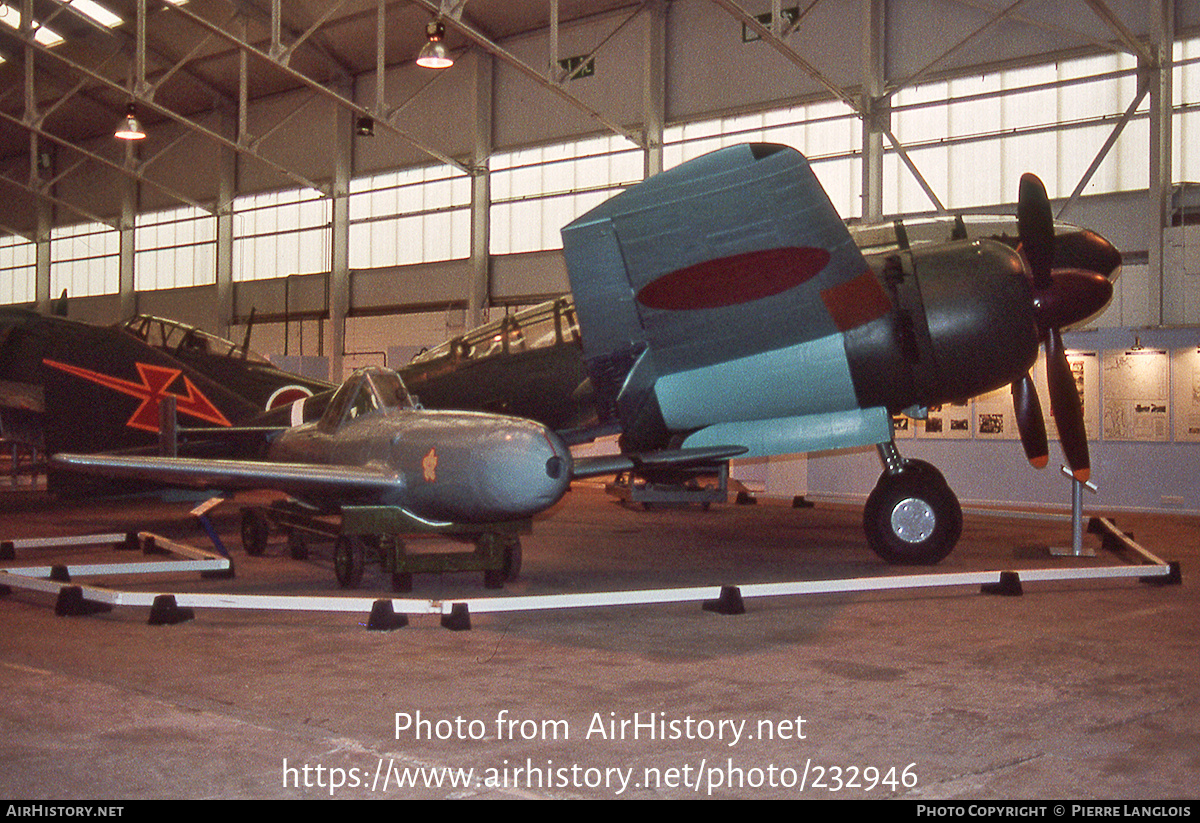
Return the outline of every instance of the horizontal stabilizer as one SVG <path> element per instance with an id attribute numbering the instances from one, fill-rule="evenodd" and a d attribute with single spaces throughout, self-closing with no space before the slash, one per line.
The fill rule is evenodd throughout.
<path id="1" fill-rule="evenodd" d="M 692 466 L 725 460 L 745 454 L 747 449 L 741 446 L 715 446 L 708 447 L 603 456 L 574 459 L 572 478 L 577 479 L 609 475 L 642 469 Z"/>

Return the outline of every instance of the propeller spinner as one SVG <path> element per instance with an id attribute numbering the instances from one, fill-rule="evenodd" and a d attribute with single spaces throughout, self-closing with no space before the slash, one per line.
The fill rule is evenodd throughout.
<path id="1" fill-rule="evenodd" d="M 1083 320 L 1101 310 L 1111 298 L 1114 286 L 1105 274 L 1088 268 L 1055 267 L 1056 240 L 1052 213 L 1045 187 L 1037 176 L 1027 173 L 1021 177 L 1017 212 L 1020 244 L 1032 290 L 1035 315 L 1046 351 L 1048 384 L 1051 407 L 1066 460 L 1075 478 L 1086 482 L 1090 475 L 1090 462 L 1081 402 L 1061 338 L 1061 329 Z M 1049 462 L 1045 423 L 1032 379 L 1027 375 L 1012 384 L 1015 414 L 1023 447 L 1032 465 L 1040 469 Z M 1118 253 L 1108 245 L 1109 257 Z M 1105 264 L 1106 274 L 1116 268 Z"/>

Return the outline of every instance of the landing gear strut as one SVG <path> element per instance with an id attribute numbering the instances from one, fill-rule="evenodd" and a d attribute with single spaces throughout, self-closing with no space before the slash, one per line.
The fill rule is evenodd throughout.
<path id="1" fill-rule="evenodd" d="M 878 446 L 885 469 L 864 508 L 864 527 L 870 548 L 889 563 L 900 565 L 933 565 L 946 557 L 956 544 L 962 530 L 962 514 L 959 502 L 939 471 L 931 464 L 918 460 L 907 460 L 901 457 L 891 441 Z"/>

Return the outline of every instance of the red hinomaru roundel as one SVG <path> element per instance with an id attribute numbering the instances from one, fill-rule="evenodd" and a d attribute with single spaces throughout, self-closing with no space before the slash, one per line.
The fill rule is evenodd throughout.
<path id="1" fill-rule="evenodd" d="M 663 275 L 642 288 L 637 297 L 638 302 L 650 308 L 666 310 L 690 310 L 719 308 L 748 302 L 775 295 L 808 281 L 822 271 L 830 260 L 830 253 L 825 249 L 809 247 L 788 247 L 755 251 L 703 262 Z"/>

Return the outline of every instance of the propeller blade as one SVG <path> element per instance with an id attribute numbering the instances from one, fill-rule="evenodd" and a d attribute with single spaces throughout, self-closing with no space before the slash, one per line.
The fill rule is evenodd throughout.
<path id="1" fill-rule="evenodd" d="M 1048 462 L 1048 449 L 1046 429 L 1040 403 L 1031 377 L 1027 372 L 1021 379 L 1013 383 L 1011 387 L 1016 418 L 1023 448 L 1030 463 L 1037 469 L 1044 468 Z"/>
<path id="2" fill-rule="evenodd" d="M 1046 345 L 1047 378 L 1052 412 L 1054 416 L 1064 454 L 1075 478 L 1081 482 L 1086 482 L 1090 476 L 1090 461 L 1082 407 L 1074 377 L 1067 359 L 1060 332 L 1057 328 L 1051 328 L 1047 334 Z"/>
<path id="3" fill-rule="evenodd" d="M 1020 182 L 1017 218 L 1022 250 L 1029 265 L 1035 287 L 1040 290 L 1052 286 L 1051 270 L 1053 265 L 1055 244 L 1053 217 L 1048 197 L 1042 181 L 1035 174 L 1027 173 L 1022 175 Z"/>

